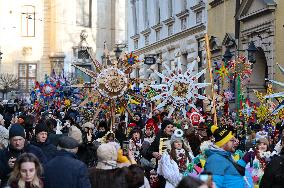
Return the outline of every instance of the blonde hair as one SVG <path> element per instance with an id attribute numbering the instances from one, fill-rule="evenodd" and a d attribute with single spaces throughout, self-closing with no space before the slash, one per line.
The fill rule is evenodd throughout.
<path id="1" fill-rule="evenodd" d="M 19 156 L 15 163 L 15 165 L 10 177 L 8 181 L 9 186 L 12 183 L 16 182 L 19 188 L 25 188 L 25 181 L 22 180 L 20 172 L 21 168 L 21 164 L 25 162 L 31 162 L 35 164 L 35 170 L 36 172 L 34 177 L 32 181 L 31 182 L 31 187 L 34 188 L 43 188 L 43 185 L 40 179 L 41 174 L 42 176 L 43 170 L 43 169 L 37 157 L 34 155 L 30 153 L 23 153 L 23 154 Z"/>

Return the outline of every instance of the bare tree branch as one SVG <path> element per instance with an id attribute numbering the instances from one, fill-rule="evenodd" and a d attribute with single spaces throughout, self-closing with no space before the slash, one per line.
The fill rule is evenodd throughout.
<path id="1" fill-rule="evenodd" d="M 10 91 L 14 90 L 18 88 L 18 80 L 17 76 L 16 76 L 13 74 L 5 73 L 1 73 L 0 76 L 0 91 L 4 93 L 6 93 Z"/>

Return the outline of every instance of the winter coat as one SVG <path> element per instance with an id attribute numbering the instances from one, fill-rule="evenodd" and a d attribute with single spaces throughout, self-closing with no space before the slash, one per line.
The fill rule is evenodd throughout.
<path id="1" fill-rule="evenodd" d="M 55 157 L 57 152 L 57 148 L 52 144 L 51 143 L 49 139 L 45 140 L 47 141 L 43 143 L 38 142 L 34 139 L 30 142 L 33 146 L 34 145 L 38 147 L 42 150 L 45 155 L 47 159 L 47 161 L 48 161 Z"/>
<path id="2" fill-rule="evenodd" d="M 40 161 L 43 164 L 45 164 L 47 160 L 45 155 L 44 154 L 41 149 L 36 146 L 30 144 L 26 144 L 22 150 L 17 150 L 13 149 L 11 145 L 7 145 L 9 146 L 3 150 L 0 151 L 0 178 L 2 181 L 1 186 L 4 186 L 6 183 L 8 179 L 8 174 L 13 170 L 9 167 L 8 163 L 8 160 L 12 157 L 18 158 L 22 153 L 31 153 L 35 155 Z"/>
<path id="3" fill-rule="evenodd" d="M 88 174 L 87 166 L 82 162 L 78 160 L 75 154 L 68 152 L 64 150 L 62 150 L 57 153 L 57 156 L 48 162 L 47 163 L 44 167 L 44 187 L 47 188 L 89 188 L 91 187 L 89 179 Z"/>
<path id="4" fill-rule="evenodd" d="M 280 154 L 280 156 L 278 156 L 271 160 L 269 164 L 266 167 L 264 171 L 264 174 L 261 180 L 260 184 L 260 188 L 279 188 L 283 187 L 284 183 L 284 151 L 282 150 Z"/>
<path id="5" fill-rule="evenodd" d="M 161 130 L 160 131 L 157 135 L 154 140 L 151 144 L 146 153 L 146 157 L 149 161 L 152 157 L 153 159 L 153 152 L 159 152 L 160 138 L 164 138 L 169 137 L 170 139 L 170 136 L 168 136 L 163 132 L 165 131 Z"/>
<path id="6" fill-rule="evenodd" d="M 7 147 L 9 138 L 9 132 L 4 126 L 0 125 L 0 144 L 2 144 L 6 147 Z"/>
<path id="7" fill-rule="evenodd" d="M 207 150 L 205 154 L 206 154 L 208 158 L 205 165 L 204 170 L 207 172 L 211 172 L 213 175 L 213 180 L 215 183 L 217 188 L 238 188 L 242 187 L 242 188 L 250 186 L 246 183 L 244 176 L 241 175 L 233 164 L 232 162 L 233 162 L 232 154 L 229 152 L 217 147 L 218 146 L 214 146 Z"/>

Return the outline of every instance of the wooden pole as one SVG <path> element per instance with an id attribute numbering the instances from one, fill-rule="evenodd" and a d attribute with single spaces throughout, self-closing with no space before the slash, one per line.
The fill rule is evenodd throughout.
<path id="1" fill-rule="evenodd" d="M 215 93 L 214 84 L 213 73 L 211 59 L 211 52 L 209 44 L 209 39 L 208 34 L 205 34 L 206 51 L 207 57 L 207 61 L 208 67 L 210 78 L 211 83 L 212 97 L 213 112 L 214 118 L 214 125 L 217 125 L 217 117 L 216 108 Z"/>

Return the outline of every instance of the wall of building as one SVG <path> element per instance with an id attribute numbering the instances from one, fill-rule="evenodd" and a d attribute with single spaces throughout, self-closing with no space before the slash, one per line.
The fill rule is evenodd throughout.
<path id="1" fill-rule="evenodd" d="M 80 43 L 80 34 L 84 29 L 87 36 L 87 44 L 92 50 L 95 57 L 100 61 L 104 50 L 104 42 L 106 42 L 108 48 L 112 49 L 116 43 L 126 43 L 126 0 L 35 0 L 18 0 L 8 1 L 0 0 L 0 47 L 3 54 L 0 69 L 1 72 L 8 72 L 18 75 L 18 63 L 35 63 L 37 66 L 37 80 L 43 80 L 45 74 L 50 74 L 52 68 L 56 63 L 61 65 L 67 73 L 73 71 L 71 64 L 75 62 L 74 53 L 73 49 Z M 35 7 L 35 17 L 28 20 L 35 20 L 35 37 L 23 37 L 21 33 L 21 20 L 22 6 L 31 5 Z M 90 18 L 91 24 L 82 23 L 84 26 L 78 25 L 77 20 L 78 16 L 83 15 L 88 15 L 90 10 L 91 14 Z M 85 10 L 80 12 L 78 7 L 82 5 L 83 2 L 88 4 L 82 6 Z M 91 9 L 86 8 L 91 1 Z"/>
<path id="2" fill-rule="evenodd" d="M 169 4 L 170 0 L 147 0 L 147 6 L 145 6 L 145 0 L 128 0 L 128 41 L 129 51 L 133 51 L 142 58 L 154 55 L 157 60 L 157 63 L 152 65 L 142 65 L 136 75 L 145 79 L 159 82 L 159 78 L 153 71 L 154 69 L 164 73 L 162 64 L 166 64 L 173 68 L 175 67 L 177 58 L 181 59 L 184 71 L 188 64 L 198 57 L 198 51 L 204 51 L 200 54 L 202 63 L 200 65 L 204 66 L 205 57 L 204 46 L 204 35 L 206 32 L 207 18 L 206 5 L 206 1 L 201 1 L 197 0 L 193 1 L 189 0 L 172 0 L 172 9 Z M 135 31 L 135 23 L 137 23 L 137 31 Z M 197 71 L 200 67 L 196 66 L 195 70 Z M 156 14 L 160 12 L 160 18 L 158 14 Z"/>

